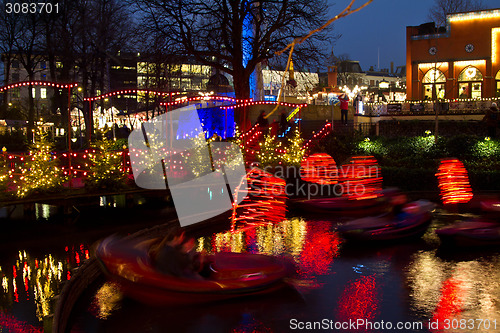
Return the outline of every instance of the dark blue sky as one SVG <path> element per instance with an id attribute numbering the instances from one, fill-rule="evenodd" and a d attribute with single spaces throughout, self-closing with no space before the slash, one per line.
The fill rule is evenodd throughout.
<path id="1" fill-rule="evenodd" d="M 428 22 L 428 13 L 435 0 L 375 0 L 362 10 L 336 22 L 334 32 L 343 35 L 334 46 L 334 54 L 337 56 L 345 53 L 349 55 L 351 60 L 359 60 L 361 67 L 365 72 L 371 66 L 377 69 L 378 49 L 380 49 L 380 68 L 390 68 L 390 62 L 393 61 L 395 67 L 405 65 L 406 49 L 406 26 L 416 26 Z M 344 9 L 350 1 L 346 0 L 330 0 L 331 5 L 330 12 L 330 18 Z M 500 0 L 482 0 L 488 8 L 500 8 Z M 355 7 L 362 5 L 365 1 L 356 0 Z"/>

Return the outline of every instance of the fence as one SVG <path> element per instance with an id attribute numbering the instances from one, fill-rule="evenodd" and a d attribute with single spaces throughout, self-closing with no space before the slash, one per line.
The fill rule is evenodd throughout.
<path id="1" fill-rule="evenodd" d="M 441 102 L 424 101 L 418 102 L 390 103 L 366 103 L 364 107 L 365 115 L 376 116 L 380 116 L 387 115 L 391 116 L 402 115 L 432 115 L 436 113 L 436 107 L 440 115 L 450 115 L 483 114 L 491 107 L 491 103 L 494 102 L 500 103 L 500 99 L 492 99 L 490 100 L 460 100 Z"/>

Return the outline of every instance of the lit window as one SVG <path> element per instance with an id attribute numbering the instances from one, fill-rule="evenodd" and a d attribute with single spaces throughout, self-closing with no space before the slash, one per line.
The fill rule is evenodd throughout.
<path id="1" fill-rule="evenodd" d="M 40 88 L 40 98 L 42 99 L 46 99 L 47 97 L 47 89 L 45 88 Z"/>
<path id="2" fill-rule="evenodd" d="M 36 98 L 36 88 L 32 88 L 32 97 L 35 98 Z"/>

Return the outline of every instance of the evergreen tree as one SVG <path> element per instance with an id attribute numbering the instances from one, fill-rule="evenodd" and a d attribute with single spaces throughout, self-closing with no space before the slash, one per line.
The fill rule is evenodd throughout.
<path id="1" fill-rule="evenodd" d="M 85 181 L 86 188 L 95 189 L 105 189 L 112 190 L 122 188 L 126 185 L 127 176 L 123 169 L 122 162 L 122 156 L 121 152 L 113 151 L 114 141 L 104 138 L 95 143 L 93 147 L 96 151 L 89 155 L 90 163 L 89 174 Z"/>
<path id="2" fill-rule="evenodd" d="M 284 160 L 287 165 L 299 166 L 303 158 L 305 153 L 305 149 L 303 147 L 303 139 L 301 138 L 301 134 L 297 127 L 295 129 L 294 134 L 292 138 L 288 138 L 288 146 L 284 155 Z"/>
<path id="3" fill-rule="evenodd" d="M 22 198 L 30 195 L 36 192 L 43 193 L 53 191 L 61 188 L 67 177 L 62 174 L 62 170 L 58 166 L 59 162 L 53 154 L 54 144 L 48 140 L 48 135 L 43 133 L 39 127 L 35 135 L 35 143 L 31 144 L 29 154 L 26 158 L 27 160 L 24 165 L 20 168 L 21 177 L 13 182 L 17 185 L 17 196 Z"/>
<path id="4" fill-rule="evenodd" d="M 282 153 L 285 152 L 281 146 L 281 142 L 277 141 L 275 136 L 267 133 L 264 137 L 264 141 L 259 143 L 260 149 L 257 155 L 258 160 L 263 167 L 268 166 L 275 166 L 281 163 L 283 159 Z"/>

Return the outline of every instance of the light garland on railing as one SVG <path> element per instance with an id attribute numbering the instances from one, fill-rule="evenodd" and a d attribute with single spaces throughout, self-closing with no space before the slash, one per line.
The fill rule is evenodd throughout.
<path id="1" fill-rule="evenodd" d="M 22 81 L 24 82 L 19 82 L 7 85 L 7 86 L 0 87 L 0 92 L 15 88 L 24 87 L 34 86 L 51 87 L 55 88 L 66 89 L 76 87 L 78 86 L 78 83 L 72 83 L 64 84 L 55 82 L 47 81 Z"/>
<path id="2" fill-rule="evenodd" d="M 303 149 L 306 150 L 306 155 L 307 157 L 308 150 L 313 142 L 321 139 L 328 135 L 328 134 L 332 132 L 332 124 L 328 122 L 323 126 L 321 130 L 316 133 L 304 144 Z"/>

